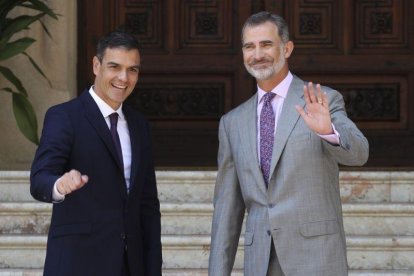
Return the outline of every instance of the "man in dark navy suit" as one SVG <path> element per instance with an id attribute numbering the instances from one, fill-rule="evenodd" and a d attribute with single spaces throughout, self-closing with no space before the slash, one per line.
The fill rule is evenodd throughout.
<path id="1" fill-rule="evenodd" d="M 48 239 L 44 275 L 103 276 L 132 275 L 161 275 L 162 256 L 161 249 L 160 205 L 158 199 L 148 123 L 139 113 L 122 104 L 132 92 L 138 80 L 140 67 L 140 56 L 138 43 L 134 37 L 122 31 L 115 31 L 102 38 L 97 45 L 97 53 L 93 59 L 94 85 L 85 91 L 77 98 L 49 109 L 46 114 L 41 140 L 32 165 L 30 190 L 33 197 L 38 200 L 53 203 L 53 209 Z"/>

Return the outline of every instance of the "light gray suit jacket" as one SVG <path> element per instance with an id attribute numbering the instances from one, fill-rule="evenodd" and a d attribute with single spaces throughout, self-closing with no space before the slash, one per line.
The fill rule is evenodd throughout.
<path id="1" fill-rule="evenodd" d="M 332 145 L 310 130 L 296 110 L 295 105 L 305 106 L 303 95 L 304 81 L 294 76 L 285 100 L 276 131 L 271 166 L 269 188 L 266 189 L 259 163 L 257 152 L 257 93 L 247 101 L 221 118 L 219 132 L 218 172 L 215 189 L 211 247 L 209 266 L 209 275 L 214 276 L 230 275 L 235 258 L 244 215 L 247 208 L 247 214 L 244 250 L 244 275 L 265 276 L 268 268 L 271 242 L 272 237 L 281 268 L 287 276 L 299 275 L 336 276 L 347 275 L 346 243 L 343 225 L 341 202 L 339 190 L 339 173 L 338 164 L 356 166 L 363 165 L 368 159 L 368 142 L 352 121 L 347 118 L 341 94 L 327 87 L 321 87 L 327 93 L 332 121 L 340 136 L 340 146 Z"/>

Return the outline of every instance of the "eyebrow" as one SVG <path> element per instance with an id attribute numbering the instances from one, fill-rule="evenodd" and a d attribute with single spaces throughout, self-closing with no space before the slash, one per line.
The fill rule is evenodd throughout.
<path id="1" fill-rule="evenodd" d="M 245 42 L 247 43 L 243 43 L 242 47 L 248 46 L 249 45 L 253 45 L 253 43 L 251 42 Z"/>
<path id="2" fill-rule="evenodd" d="M 106 63 L 108 64 L 106 65 L 117 65 L 115 66 L 121 65 L 115 62 L 110 61 Z M 135 65 L 128 67 L 131 68 L 140 69 L 141 67 L 141 65 L 139 64 Z"/>
<path id="3" fill-rule="evenodd" d="M 259 41 L 259 44 L 267 44 L 271 43 L 269 44 L 274 44 L 275 42 L 271 40 L 262 40 L 264 41 Z M 243 44 L 242 47 L 244 47 L 250 45 L 254 45 L 254 43 L 252 42 L 247 42 Z"/>

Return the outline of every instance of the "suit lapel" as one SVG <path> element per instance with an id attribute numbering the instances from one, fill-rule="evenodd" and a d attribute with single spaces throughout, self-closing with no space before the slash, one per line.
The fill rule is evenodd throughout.
<path id="1" fill-rule="evenodd" d="M 120 161 L 117 155 L 116 151 L 108 126 L 105 121 L 97 105 L 86 89 L 79 98 L 82 102 L 84 106 L 84 110 L 86 118 L 95 129 L 99 135 L 105 145 L 110 152 L 115 161 L 120 169 L 123 169 Z"/>
<path id="2" fill-rule="evenodd" d="M 298 120 L 300 115 L 296 110 L 295 105 L 299 105 L 303 107 L 305 104 L 303 97 L 303 88 L 304 82 L 295 76 L 294 77 L 290 86 L 285 100 L 283 104 L 282 111 L 276 129 L 274 140 L 274 144 L 271 163 L 270 171 L 270 175 L 272 175 L 279 160 L 282 152 L 286 144 L 288 138 L 295 125 Z"/>
<path id="3" fill-rule="evenodd" d="M 115 146 L 111 136 L 110 131 L 106 122 L 99 108 L 87 90 L 85 90 L 79 98 L 83 104 L 86 118 L 95 129 L 99 136 L 102 140 L 108 150 L 111 154 L 118 167 L 118 169 L 122 171 L 123 176 L 123 167 L 120 161 L 116 152 Z M 122 197 L 125 199 L 127 195 L 127 192 L 125 183 L 122 183 L 121 188 Z"/>
<path id="4" fill-rule="evenodd" d="M 124 174 L 124 170 L 123 166 L 120 161 L 117 154 L 114 143 L 107 124 L 99 108 L 93 99 L 88 90 L 85 90 L 79 98 L 81 101 L 84 107 L 85 116 L 92 126 L 96 131 L 106 147 L 112 156 L 117 165 L 118 169 Z M 125 182 L 121 184 L 121 195 L 124 200 L 127 198 L 127 191 L 126 187 Z"/>
<path id="5" fill-rule="evenodd" d="M 245 149 L 245 156 L 251 163 L 251 168 L 257 182 L 260 190 L 266 195 L 266 187 L 260 167 L 260 163 L 258 159 L 257 138 L 257 92 L 246 104 L 246 108 L 245 108 L 241 117 L 239 129 L 239 133 L 240 139 L 242 143 L 241 147 Z"/>

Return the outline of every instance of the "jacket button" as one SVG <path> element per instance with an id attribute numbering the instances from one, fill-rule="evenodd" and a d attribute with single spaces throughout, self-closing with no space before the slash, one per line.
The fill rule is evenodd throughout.
<path id="1" fill-rule="evenodd" d="M 267 230 L 267 234 L 270 236 L 271 235 L 271 231 L 269 230 Z"/>
<path id="2" fill-rule="evenodd" d="M 276 205 L 272 204 L 269 204 L 268 207 L 270 208 L 272 208 Z"/>
<path id="3" fill-rule="evenodd" d="M 126 238 L 126 236 L 123 232 L 120 236 L 122 240 L 125 240 Z"/>

